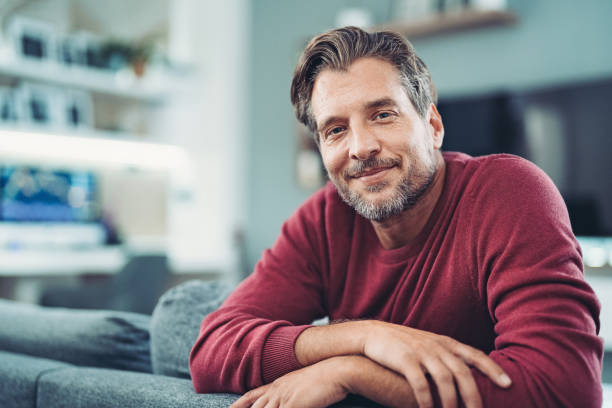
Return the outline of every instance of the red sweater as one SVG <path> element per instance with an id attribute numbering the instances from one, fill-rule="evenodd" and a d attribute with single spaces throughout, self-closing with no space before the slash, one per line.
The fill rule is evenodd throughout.
<path id="1" fill-rule="evenodd" d="M 500 389 L 477 370 L 472 370 L 485 406 L 601 407 L 602 340 L 598 337 L 600 305 L 591 288 L 584 282 L 580 249 L 572 233 L 564 201 L 548 177 L 534 165 L 515 156 L 499 155 L 474 158 L 460 153 L 444 153 L 447 169 L 443 192 L 416 244 L 391 250 L 382 249 L 371 224 L 343 203 L 331 183 L 317 192 L 287 220 L 273 248 L 265 251 L 253 274 L 238 287 L 219 310 L 206 317 L 190 357 L 191 375 L 197 392 L 244 392 L 301 367 L 294 354 L 294 341 L 314 319 L 329 316 L 331 320 L 365 318 L 382 320 L 449 336 L 488 353 L 513 378 L 512 388 Z"/>

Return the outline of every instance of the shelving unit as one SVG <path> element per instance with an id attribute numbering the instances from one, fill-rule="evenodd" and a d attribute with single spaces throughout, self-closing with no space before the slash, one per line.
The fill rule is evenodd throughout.
<path id="1" fill-rule="evenodd" d="M 150 141 L 159 139 L 153 134 L 136 134 L 120 131 L 107 131 L 91 127 L 69 128 L 63 125 L 32 124 L 25 122 L 12 124 L 6 123 L 0 124 L 0 164 L 22 164 L 74 170 L 83 169 L 102 173 L 122 168 L 128 171 L 163 172 L 174 182 L 188 176 L 190 159 L 182 148 L 170 144 Z M 60 88 L 79 90 L 90 94 L 93 102 L 119 106 L 119 112 L 123 109 L 140 109 L 149 112 L 162 112 L 171 98 L 182 90 L 188 89 L 189 77 L 181 78 L 167 74 L 162 71 L 150 70 L 141 78 L 136 77 L 128 68 L 118 72 L 114 72 L 78 66 L 67 66 L 52 60 L 39 60 L 17 56 L 3 48 L 0 52 L 0 83 L 10 86 L 22 81 Z M 29 248 L 0 247 L 0 277 L 27 277 L 95 275 L 113 274 L 120 270 L 135 248 L 123 245 L 115 246 Z M 143 252 L 151 251 L 151 246 L 143 245 Z"/>
<path id="2" fill-rule="evenodd" d="M 377 30 L 380 29 L 396 31 L 401 33 L 409 39 L 424 38 L 444 34 L 488 27 L 493 27 L 508 26 L 516 23 L 518 19 L 516 15 L 510 11 L 484 10 L 467 9 L 465 10 L 441 13 L 419 21 L 411 22 L 395 21 L 376 27 Z"/>
<path id="3" fill-rule="evenodd" d="M 160 103 L 173 92 L 181 87 L 181 82 L 166 75 L 151 75 L 140 79 L 126 72 L 122 73 L 115 73 L 107 71 L 77 67 L 68 67 L 52 62 L 42 62 L 25 58 L 9 58 L 0 61 L 0 76 L 9 78 L 30 80 L 50 85 L 69 87 L 120 98 L 132 99 L 146 103 Z"/>
<path id="4" fill-rule="evenodd" d="M 39 2 L 10 0 L 11 6 L 3 17 L 7 31 L 0 38 L 0 86 L 14 89 L 4 92 L 11 104 L 10 120 L 0 125 L 0 166 L 22 165 L 55 171 L 83 171 L 95 174 L 102 208 L 117 228 L 126 254 L 131 256 L 136 240 L 139 253 L 162 250 L 167 253 L 173 272 L 197 274 L 215 272 L 233 277 L 238 269 L 232 232 L 242 221 L 237 210 L 243 189 L 239 187 L 242 175 L 241 167 L 228 163 L 242 152 L 244 113 L 243 77 L 247 80 L 244 55 L 249 43 L 244 24 L 248 20 L 242 2 L 166 2 L 155 7 L 143 0 L 124 2 L 77 2 L 58 0 Z M 116 270 L 113 255 L 81 256 L 78 248 L 67 249 L 56 257 L 51 246 L 46 252 L 42 244 L 30 253 L 27 243 L 1 248 L 0 273 L 35 291 L 27 285 L 37 280 L 40 274 L 98 273 L 99 265 L 109 265 L 108 271 Z M 63 61 L 98 64 L 83 57 L 83 47 L 115 39 L 128 45 L 155 44 L 150 63 L 141 77 L 136 77 L 128 67 L 116 73 L 86 66 L 65 65 Z M 16 32 L 10 22 L 13 17 L 40 21 L 52 26 L 50 49 L 65 43 L 65 36 L 75 36 L 74 49 L 75 59 L 66 58 L 65 49 L 59 53 L 61 59 L 44 62 L 14 54 Z M 54 109 L 37 109 L 35 98 Z M 164 240 L 165 246 L 143 241 L 149 238 Z M 224 33 L 224 47 L 218 47 L 218 34 Z M 43 55 L 52 60 L 58 53 L 53 50 Z M 84 113 L 78 114 L 67 104 L 71 102 Z M 85 263 L 72 267 L 79 259 Z M 23 117 L 18 124 L 13 117 Z M 167 58 L 172 64 L 160 63 Z M 233 16 L 227 20 L 217 16 Z"/>

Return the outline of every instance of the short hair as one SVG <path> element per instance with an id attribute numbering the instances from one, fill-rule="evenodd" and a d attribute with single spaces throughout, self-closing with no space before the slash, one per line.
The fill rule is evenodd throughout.
<path id="1" fill-rule="evenodd" d="M 301 56 L 295 69 L 291 87 L 291 100 L 298 120 L 309 128 L 313 133 L 317 146 L 319 141 L 316 131 L 316 124 L 311 107 L 311 99 L 314 83 L 319 73 L 325 69 L 330 69 L 340 71 L 346 71 L 353 62 L 360 58 L 369 57 L 379 58 L 392 64 L 397 69 L 406 92 L 415 109 L 421 117 L 425 117 L 431 103 L 437 104 L 437 94 L 429 71 L 424 63 L 417 55 L 411 43 L 398 33 L 387 31 L 369 33 L 359 28 L 350 26 L 329 31 L 315 37 L 309 42 Z"/>

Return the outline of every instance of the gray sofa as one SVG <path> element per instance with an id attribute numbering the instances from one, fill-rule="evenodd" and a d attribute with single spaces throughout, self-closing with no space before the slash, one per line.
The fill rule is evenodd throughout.
<path id="1" fill-rule="evenodd" d="M 188 368 L 189 351 L 196 338 L 202 318 L 220 305 L 231 289 L 221 282 L 190 281 L 170 290 L 161 297 L 152 315 L 111 311 L 101 311 L 49 308 L 0 300 L 0 408 L 63 407 L 178 407 L 184 408 L 227 407 L 239 397 L 232 394 L 196 394 L 193 389 Z M 377 406 L 359 397 L 352 396 L 336 406 L 349 407 Z"/>
<path id="2" fill-rule="evenodd" d="M 197 335 L 202 317 L 217 307 L 229 292 L 229 287 L 219 282 L 191 281 L 172 289 L 161 297 L 152 316 L 136 313 L 48 308 L 0 300 L 0 408 L 63 407 L 227 407 L 239 396 L 229 394 L 195 394 L 189 377 L 188 364 L 189 350 Z"/>

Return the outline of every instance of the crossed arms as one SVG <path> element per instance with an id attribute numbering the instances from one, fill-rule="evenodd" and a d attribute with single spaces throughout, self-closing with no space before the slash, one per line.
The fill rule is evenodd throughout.
<path id="1" fill-rule="evenodd" d="M 376 321 L 364 320 L 310 328 L 301 333 L 295 344 L 295 352 L 299 361 L 305 368 L 290 373 L 269 384 L 250 391 L 232 406 L 238 408 L 256 406 L 326 407 L 345 398 L 349 393 L 362 395 L 385 406 L 396 407 L 433 407 L 433 398 L 425 373 L 429 373 L 437 389 L 443 407 L 457 407 L 459 393 L 466 407 L 482 407 L 482 402 L 475 382 L 468 365 L 474 366 L 486 374 L 501 387 L 509 387 L 510 380 L 500 367 L 482 352 L 447 337 L 398 325 Z"/>

